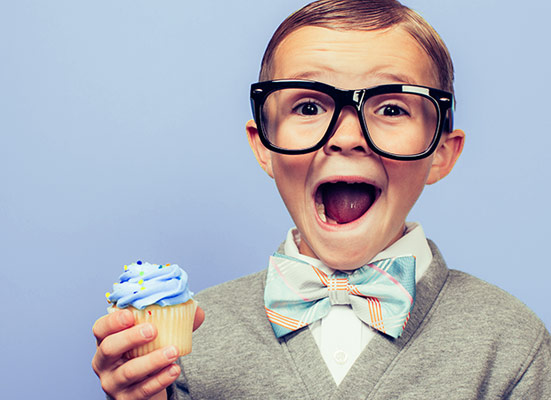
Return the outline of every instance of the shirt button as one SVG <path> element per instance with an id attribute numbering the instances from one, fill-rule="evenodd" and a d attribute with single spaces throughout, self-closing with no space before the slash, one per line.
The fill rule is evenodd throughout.
<path id="1" fill-rule="evenodd" d="M 337 350 L 334 354 L 334 359 L 336 363 L 342 365 L 342 364 L 346 363 L 348 357 L 347 353 L 342 350 Z"/>

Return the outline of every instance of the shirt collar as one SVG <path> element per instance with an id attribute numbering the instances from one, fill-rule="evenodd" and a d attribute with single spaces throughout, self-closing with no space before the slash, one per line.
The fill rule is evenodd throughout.
<path id="1" fill-rule="evenodd" d="M 406 233 L 394 243 L 376 255 L 370 262 L 374 262 L 386 258 L 413 254 L 416 258 L 416 283 L 420 280 L 422 276 L 428 268 L 432 260 L 432 253 L 428 244 L 421 224 L 414 222 L 406 222 Z M 295 227 L 289 230 L 284 245 L 284 250 L 286 255 L 302 260 L 330 275 L 336 271 L 325 265 L 319 260 L 299 253 L 297 244 L 300 243 L 300 234 Z"/>

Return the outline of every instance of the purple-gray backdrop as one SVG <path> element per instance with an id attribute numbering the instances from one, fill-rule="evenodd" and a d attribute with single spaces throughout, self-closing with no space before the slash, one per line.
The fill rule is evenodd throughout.
<path id="1" fill-rule="evenodd" d="M 265 267 L 267 258 L 282 239 L 291 222 L 271 181 L 257 166 L 244 134 L 244 124 L 249 117 L 248 85 L 256 79 L 261 55 L 273 30 L 284 17 L 304 3 L 298 0 L 177 1 L 117 0 L 105 1 L 20 0 L 0 2 L 0 254 L 3 260 L 0 296 L 2 308 L 0 398 L 28 398 L 31 391 L 40 398 L 95 399 L 103 398 L 90 362 L 95 346 L 90 327 L 107 307 L 104 296 L 124 265 L 137 259 L 182 264 L 189 272 L 194 291 Z M 428 235 L 437 241 L 450 265 L 498 285 L 523 300 L 551 327 L 547 284 L 551 277 L 547 252 L 550 217 L 548 203 L 550 175 L 547 79 L 550 74 L 548 48 L 550 3 L 545 0 L 526 2 L 487 0 L 406 0 L 433 24 L 447 42 L 455 62 L 457 101 L 456 125 L 468 132 L 466 148 L 454 172 L 445 181 L 428 188 L 409 219 L 421 221 Z"/>

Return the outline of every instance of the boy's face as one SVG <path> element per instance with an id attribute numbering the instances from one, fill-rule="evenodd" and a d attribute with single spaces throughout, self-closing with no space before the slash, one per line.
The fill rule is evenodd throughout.
<path id="1" fill-rule="evenodd" d="M 300 252 L 319 259 L 332 268 L 344 270 L 356 269 L 367 263 L 378 253 L 402 236 L 406 217 L 427 183 L 434 183 L 450 171 L 462 148 L 464 135 L 460 130 L 444 136 L 436 152 L 427 158 L 415 161 L 397 161 L 383 158 L 371 151 L 364 139 L 356 111 L 346 106 L 342 111 L 333 136 L 320 150 L 303 155 L 285 155 L 268 151 L 260 142 L 255 122 L 249 121 L 247 129 L 251 145 L 260 164 L 275 181 L 283 200 L 301 235 Z M 273 79 L 306 79 L 319 81 L 344 89 L 357 89 L 392 83 L 407 83 L 438 88 L 437 75 L 428 56 L 408 33 L 398 28 L 382 31 L 339 31 L 317 27 L 304 27 L 290 34 L 277 48 L 273 63 Z M 338 223 L 332 218 L 324 216 L 324 209 L 346 207 L 352 197 L 357 202 L 368 204 L 368 209 L 364 214 L 350 222 Z M 349 184 L 330 185 L 331 196 L 320 193 L 320 184 L 344 182 Z M 370 190 L 363 191 L 348 190 L 358 186 L 350 183 L 365 182 Z"/>

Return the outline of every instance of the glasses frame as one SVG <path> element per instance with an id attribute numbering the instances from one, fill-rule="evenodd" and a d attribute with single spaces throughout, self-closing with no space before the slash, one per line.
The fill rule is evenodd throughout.
<path id="1" fill-rule="evenodd" d="M 364 89 L 350 90 L 344 90 L 321 82 L 306 80 L 271 80 L 252 84 L 250 92 L 251 105 L 253 114 L 262 144 L 270 150 L 281 154 L 296 155 L 309 153 L 322 148 L 335 133 L 335 126 L 342 110 L 346 106 L 351 106 L 356 110 L 365 139 L 370 149 L 380 156 L 396 160 L 417 160 L 427 157 L 434 152 L 437 147 L 444 128 L 448 132 L 452 132 L 453 126 L 454 97 L 452 93 L 430 87 L 407 84 L 388 84 Z M 436 107 L 438 114 L 437 128 L 432 141 L 428 148 L 421 153 L 410 155 L 403 155 L 386 152 L 375 145 L 370 136 L 363 113 L 363 106 L 368 99 L 374 96 L 388 93 L 410 93 L 420 95 L 430 100 Z M 268 95 L 277 90 L 299 88 L 319 91 L 331 97 L 335 103 L 335 109 L 326 132 L 317 144 L 309 148 L 297 150 L 291 150 L 278 147 L 269 142 L 265 134 L 261 118 L 262 108 Z"/>

